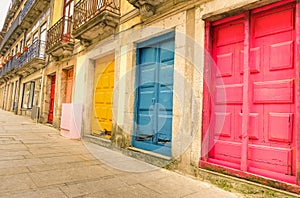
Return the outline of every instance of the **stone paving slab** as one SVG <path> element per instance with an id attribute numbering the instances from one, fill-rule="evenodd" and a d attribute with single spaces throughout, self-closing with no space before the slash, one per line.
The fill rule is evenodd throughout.
<path id="1" fill-rule="evenodd" d="M 95 179 L 110 175 L 114 175 L 113 174 L 102 167 L 97 165 L 95 166 L 89 166 L 79 167 L 61 170 L 54 170 L 46 171 L 35 173 L 29 173 L 30 176 L 35 183 L 36 184 L 41 187 L 56 184 L 62 184 L 70 182 L 79 181 L 83 181 L 83 182 L 90 179 Z"/>
<path id="2" fill-rule="evenodd" d="M 104 198 L 108 198 L 110 197 L 117 198 L 122 198 L 126 197 L 131 198 L 137 198 L 144 197 L 151 198 L 162 197 L 162 195 L 155 191 L 155 190 L 147 188 L 140 184 L 138 184 L 131 186 L 127 187 L 127 186 L 111 190 L 106 190 L 102 192 L 94 193 L 82 197 Z"/>
<path id="3" fill-rule="evenodd" d="M 16 193 L 8 193 L 0 195 L 0 197 L 21 198 L 19 197 L 26 198 L 42 198 L 40 197 L 47 198 L 54 198 L 52 197 L 59 198 L 68 198 L 68 196 L 63 193 L 58 187 L 54 188 L 42 189 L 34 190 L 20 191 Z"/>
<path id="4" fill-rule="evenodd" d="M 44 164 L 42 165 L 29 166 L 28 168 L 32 173 L 39 172 L 54 170 L 64 170 L 72 168 L 88 166 L 99 165 L 100 163 L 99 161 L 95 160 L 93 161 L 85 161 L 69 163 L 65 163 L 53 164 L 45 166 Z"/>
<path id="5" fill-rule="evenodd" d="M 93 181 L 83 183 L 79 183 L 71 184 L 61 187 L 61 190 L 71 197 L 75 197 L 87 195 L 101 192 L 106 191 L 115 191 L 115 189 L 118 189 L 122 187 L 128 187 L 125 183 L 118 178 L 116 177 L 112 178 L 110 178 Z"/>
<path id="6" fill-rule="evenodd" d="M 2 193 L 9 192 L 13 191 L 18 190 L 30 189 L 36 187 L 36 186 L 28 174 L 19 174 L 15 175 L 12 175 L 0 176 L 0 192 Z"/>
<path id="7" fill-rule="evenodd" d="M 20 160 L 12 160 L 0 161 L 0 168 L 15 167 L 28 167 L 28 166 L 44 164 L 40 159 L 22 159 Z"/>
<path id="8" fill-rule="evenodd" d="M 24 158 L 28 159 L 37 158 L 43 159 L 44 158 L 58 157 L 65 156 L 69 156 L 70 154 L 71 153 L 64 152 L 60 152 L 58 153 L 54 153 L 38 154 L 30 154 L 32 153 L 24 155 Z"/>
<path id="9" fill-rule="evenodd" d="M 24 173 L 28 173 L 31 171 L 26 167 L 10 167 L 6 168 L 0 168 L 0 176 L 14 175 Z"/>
<path id="10" fill-rule="evenodd" d="M 1 151 L 0 153 L 0 157 L 2 160 L 2 157 L 15 156 L 23 156 L 30 155 L 32 154 L 28 151 L 26 150 L 24 151 Z"/>
<path id="11" fill-rule="evenodd" d="M 241 197 L 238 195 L 229 193 L 207 183 L 195 180 L 164 169 L 159 168 L 124 155 L 120 153 L 97 145 L 76 140 L 69 140 L 60 136 L 58 131 L 48 126 L 35 123 L 28 118 L 17 116 L 11 113 L 0 110 L 0 197 L 52 198 L 69 197 L 124 197 L 128 198 L 159 197 L 183 197 L 194 198 L 203 197 L 208 198 L 221 197 L 228 198 Z"/>

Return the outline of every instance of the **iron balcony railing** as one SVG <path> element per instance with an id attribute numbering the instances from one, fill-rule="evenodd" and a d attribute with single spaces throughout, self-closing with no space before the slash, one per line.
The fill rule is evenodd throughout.
<path id="1" fill-rule="evenodd" d="M 5 67 L 2 67 L 1 71 L 1 75 L 3 75 L 9 72 L 14 69 L 14 68 L 18 65 L 14 63 L 16 63 L 16 59 L 17 59 L 16 55 L 12 57 L 13 58 L 9 60 L 4 66 Z"/>
<path id="2" fill-rule="evenodd" d="M 19 26 L 20 22 L 20 13 L 19 13 L 15 20 L 12 24 L 8 31 L 6 32 L 1 44 L 0 49 L 2 49 L 4 45 L 8 40 L 16 28 Z"/>
<path id="3" fill-rule="evenodd" d="M 3 48 L 5 44 L 9 39 L 13 33 L 22 22 L 23 20 L 26 16 L 32 7 L 36 0 L 27 0 L 22 11 L 20 12 L 5 35 L 4 38 L 1 43 L 0 48 L 1 49 Z"/>
<path id="4" fill-rule="evenodd" d="M 7 68 L 7 72 L 8 72 L 14 69 L 13 61 L 14 62 L 16 61 L 14 61 L 16 58 L 16 56 L 12 56 L 14 57 L 8 62 Z"/>
<path id="5" fill-rule="evenodd" d="M 70 17 L 64 16 L 50 28 L 47 32 L 47 43 L 46 50 L 48 50 L 56 46 L 61 42 L 68 42 L 71 40 L 72 26 L 72 18 Z"/>
<path id="6" fill-rule="evenodd" d="M 9 62 L 4 65 L 1 70 L 0 75 L 4 75 L 14 69 L 16 70 L 24 66 L 31 61 L 36 58 L 45 60 L 46 54 L 45 56 L 45 52 L 46 42 L 44 41 L 37 40 L 30 46 L 29 46 L 28 50 L 23 52 L 20 56 L 15 55 Z"/>
<path id="7" fill-rule="evenodd" d="M 99 14 L 105 10 L 108 10 L 117 14 L 119 14 L 119 9 L 115 1 L 116 0 L 81 0 L 75 5 L 74 10 L 74 29 L 78 29 L 88 21 Z"/>

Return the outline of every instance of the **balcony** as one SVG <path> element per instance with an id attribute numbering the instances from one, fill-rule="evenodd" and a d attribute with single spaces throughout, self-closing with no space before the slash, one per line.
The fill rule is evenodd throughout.
<path id="1" fill-rule="evenodd" d="M 35 22 L 41 14 L 42 13 L 46 12 L 47 8 L 50 4 L 50 0 L 27 0 L 22 11 L 21 11 L 13 22 L 11 26 L 5 34 L 5 35 L 0 45 L 0 51 L 3 56 L 6 52 L 14 43 L 20 36 L 23 32 L 29 29 L 33 26 Z"/>
<path id="2" fill-rule="evenodd" d="M 16 18 L 14 22 L 12 24 L 10 28 L 5 34 L 0 46 L 1 52 L 2 50 L 2 54 L 3 56 L 8 49 L 9 49 L 13 42 L 15 42 L 15 40 L 13 37 L 12 40 L 9 40 L 9 39 L 15 31 L 16 33 L 16 35 L 20 36 L 22 32 L 20 28 L 17 32 L 18 27 L 20 23 L 20 13 Z"/>
<path id="3" fill-rule="evenodd" d="M 140 10 L 140 14 L 145 17 L 149 17 L 155 14 L 157 7 L 161 4 L 167 1 L 165 0 L 126 0 L 132 5 Z"/>
<path id="4" fill-rule="evenodd" d="M 47 31 L 47 41 L 46 52 L 56 59 L 63 57 L 69 56 L 72 54 L 74 46 L 74 42 L 72 38 L 71 39 L 72 25 L 72 18 L 64 16 Z"/>
<path id="5" fill-rule="evenodd" d="M 21 3 L 22 0 L 12 0 L 11 2 L 11 6 L 6 15 L 6 16 L 3 26 L 3 31 L 7 31 L 5 30 L 7 29 L 8 25 L 11 21 L 16 15 L 17 12 L 20 7 Z"/>
<path id="6" fill-rule="evenodd" d="M 9 77 L 10 75 L 12 76 L 15 74 L 25 76 L 34 72 L 42 68 L 45 64 L 45 60 L 46 56 L 45 55 L 45 51 L 46 43 L 43 41 L 37 40 L 29 47 L 27 51 L 23 52 L 24 53 L 20 56 L 14 55 L 10 61 L 4 65 L 0 72 L 0 77 L 5 77 L 3 76 Z"/>
<path id="7" fill-rule="evenodd" d="M 10 71 L 14 70 L 17 65 L 16 62 L 17 64 L 17 56 L 13 56 L 12 59 L 9 60 L 4 66 L 1 71 L 1 75 L 9 74 L 10 72 Z"/>
<path id="8" fill-rule="evenodd" d="M 102 39 L 110 35 L 114 34 L 115 30 L 119 23 L 120 17 L 120 13 L 119 8 L 115 1 L 116 0 L 81 0 L 75 5 L 74 10 L 74 24 L 73 31 L 72 35 L 77 39 L 81 40 L 83 44 L 88 44 L 96 38 Z"/>

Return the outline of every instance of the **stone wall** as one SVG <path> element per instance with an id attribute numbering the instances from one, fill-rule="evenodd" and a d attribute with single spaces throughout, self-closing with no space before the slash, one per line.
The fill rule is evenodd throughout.
<path id="1" fill-rule="evenodd" d="M 92 90 L 93 74 L 93 60 L 103 57 L 108 53 L 115 52 L 115 87 L 117 88 L 114 100 L 113 111 L 113 123 L 114 129 L 112 141 L 117 147 L 128 148 L 131 144 L 133 128 L 134 108 L 134 92 L 136 53 L 136 43 L 141 42 L 170 31 L 175 31 L 175 64 L 173 108 L 173 126 L 172 155 L 176 160 L 178 164 L 177 169 L 193 173 L 194 167 L 198 167 L 201 150 L 202 128 L 203 73 L 204 58 L 205 23 L 204 18 L 215 20 L 225 16 L 233 15 L 240 12 L 274 2 L 274 0 L 235 0 L 231 1 L 215 0 L 205 1 L 191 0 L 189 1 L 169 1 L 156 9 L 156 13 L 150 17 L 144 17 L 127 1 L 121 1 L 121 12 L 122 16 L 118 34 L 108 38 L 90 47 L 83 50 L 80 59 L 77 63 L 80 72 L 86 72 L 81 80 L 79 78 L 76 84 L 85 84 L 80 89 L 75 89 L 75 95 L 84 94 L 88 95 L 76 101 L 82 101 L 84 108 L 83 128 L 84 134 L 90 134 L 90 130 L 89 121 L 93 113 L 91 113 L 93 96 L 91 92 L 88 93 L 83 89 Z"/>

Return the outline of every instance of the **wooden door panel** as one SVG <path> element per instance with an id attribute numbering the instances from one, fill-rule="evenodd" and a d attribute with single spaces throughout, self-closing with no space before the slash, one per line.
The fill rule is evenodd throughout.
<path id="1" fill-rule="evenodd" d="M 232 127 L 233 117 L 234 112 L 225 112 L 227 113 L 219 112 L 215 112 L 215 117 L 216 123 L 223 123 L 220 127 L 216 126 L 215 131 L 215 136 L 222 136 L 218 139 L 221 139 L 221 137 L 228 138 L 230 138 L 232 135 L 233 131 Z M 229 111 L 228 109 L 227 111 Z"/>
<path id="2" fill-rule="evenodd" d="M 269 35 L 273 35 L 284 31 L 288 31 L 294 29 L 294 18 L 295 20 L 294 14 L 294 10 L 293 6 L 288 6 L 288 8 L 284 7 L 280 8 L 275 11 L 270 11 L 264 12 L 259 14 L 259 17 L 254 18 L 254 22 L 252 26 L 253 29 L 254 27 L 254 35 L 256 38 Z"/>
<path id="3" fill-rule="evenodd" d="M 261 174 L 265 176 L 280 178 L 285 181 L 290 181 L 295 175 L 295 123 L 295 46 L 295 16 L 294 5 L 289 5 L 274 9 L 250 12 L 249 68 L 250 74 L 248 81 L 249 93 L 243 93 L 244 80 L 243 74 L 244 66 L 244 33 L 243 19 L 232 18 L 233 20 L 228 19 L 224 22 L 214 22 L 212 29 L 212 55 L 218 69 L 212 69 L 212 90 L 210 134 L 210 143 L 211 149 L 208 156 L 208 161 L 234 168 L 240 168 L 241 158 L 243 105 L 248 105 L 244 103 L 243 94 L 248 94 L 249 106 L 248 147 L 248 171 Z"/>
<path id="4" fill-rule="evenodd" d="M 294 84 L 295 75 L 294 62 L 294 8 L 289 6 L 256 14 L 252 16 L 251 21 L 252 34 L 251 39 L 251 48 L 260 48 L 260 56 L 262 60 L 260 62 L 261 70 L 258 74 L 250 73 L 250 80 L 253 93 L 251 99 L 250 111 L 263 116 L 261 117 L 263 128 L 259 130 L 258 138 L 251 141 L 249 147 L 249 169 L 253 168 L 262 170 L 271 171 L 282 174 L 283 179 L 285 174 L 292 175 L 293 155 L 293 143 L 292 136 L 294 128 L 293 123 L 295 89 Z M 258 55 L 254 57 L 250 57 L 250 62 L 255 62 L 254 60 Z M 273 177 L 269 172 L 268 176 Z M 254 127 L 250 125 L 250 129 Z"/>
<path id="5" fill-rule="evenodd" d="M 294 42 L 292 41 L 287 41 L 279 43 L 271 44 L 270 47 L 269 52 L 270 50 L 270 58 L 269 67 L 270 71 L 280 70 L 285 69 L 292 69 L 293 67 L 293 62 L 294 58 L 293 54 L 294 50 Z"/>
<path id="6" fill-rule="evenodd" d="M 72 102 L 72 98 L 73 82 L 73 75 L 74 71 L 73 69 L 69 69 L 67 72 L 66 86 L 66 90 L 65 103 L 70 103 Z"/>
<path id="7" fill-rule="evenodd" d="M 250 140 L 257 140 L 261 138 L 262 138 L 263 124 L 262 125 L 263 115 L 259 113 L 255 113 L 251 112 L 249 114 L 249 125 L 248 134 L 250 142 L 252 141 Z M 242 113 L 240 113 L 238 118 L 239 128 L 240 129 L 238 134 L 238 138 L 242 138 L 242 132 L 241 134 L 242 128 Z"/>
<path id="8" fill-rule="evenodd" d="M 55 93 L 55 87 L 56 77 L 55 75 L 51 77 L 51 83 L 50 96 L 49 109 L 48 118 L 48 122 L 51 123 L 53 122 L 54 107 Z"/>
<path id="9" fill-rule="evenodd" d="M 215 90 L 216 100 L 216 104 L 238 104 L 242 104 L 243 100 L 243 84 L 230 84 L 228 85 L 222 85 L 216 86 L 216 92 Z"/>
<path id="10" fill-rule="evenodd" d="M 150 41 L 146 41 L 146 45 L 138 49 L 137 66 L 137 83 L 136 104 L 135 133 L 133 141 L 133 145 L 143 149 L 156 152 L 170 156 L 171 154 L 172 131 L 173 113 L 173 92 L 174 70 L 174 47 L 175 45 L 173 36 L 168 39 L 165 39 L 160 42 L 151 43 Z M 166 35 L 174 35 L 170 33 Z M 164 39 L 168 36 L 164 35 Z"/>
<path id="11" fill-rule="evenodd" d="M 260 73 L 261 71 L 262 60 L 261 53 L 261 48 L 259 47 L 254 47 L 256 48 L 251 48 L 250 51 L 250 57 L 251 57 L 249 65 L 250 73 Z"/>
<path id="12" fill-rule="evenodd" d="M 289 143 L 292 142 L 293 121 L 293 113 L 277 113 L 269 112 L 268 119 L 268 123 L 269 139 L 270 141 L 285 142 Z"/>
<path id="13" fill-rule="evenodd" d="M 95 118 L 97 121 L 97 127 L 94 129 L 93 127 L 93 132 L 96 133 L 101 133 L 105 134 L 107 138 L 109 138 L 111 134 L 112 128 L 112 106 L 113 100 L 114 78 L 114 61 L 113 61 L 109 63 L 104 63 L 100 62 L 99 65 L 97 61 L 96 66 L 96 73 L 95 71 L 96 87 L 94 93 L 94 102 Z"/>
<path id="14" fill-rule="evenodd" d="M 243 64 L 243 55 L 244 25 L 243 20 L 237 20 L 216 27 L 215 26 L 213 32 L 215 43 L 213 43 L 213 58 L 215 61 L 217 66 L 216 70 L 212 72 L 212 78 L 215 86 L 212 94 L 214 99 L 214 103 L 211 107 L 213 111 L 212 122 L 213 122 L 212 127 L 210 144 L 213 144 L 212 149 L 209 153 L 209 156 L 214 159 L 221 161 L 233 163 L 232 167 L 238 167 L 240 163 L 241 153 L 241 139 L 239 138 L 240 130 L 239 123 L 240 119 L 238 119 L 241 112 L 243 100 L 243 73 L 241 69 Z"/>
<path id="15" fill-rule="evenodd" d="M 287 80 L 268 81 L 260 82 L 254 82 L 253 99 L 253 103 L 272 104 L 276 104 L 293 103 L 294 101 L 294 81 L 289 79 Z"/>
<path id="16" fill-rule="evenodd" d="M 212 150 L 214 155 L 214 158 L 218 160 L 224 160 L 222 161 L 233 163 L 240 164 L 241 152 L 241 143 L 240 143 L 225 141 L 216 140 L 214 143 L 214 146 Z"/>
<path id="17" fill-rule="evenodd" d="M 216 73 L 217 77 L 229 77 L 233 75 L 233 54 L 231 51 L 230 53 L 222 54 L 218 54 L 216 57 L 216 62 L 218 66 L 219 70 L 220 71 Z"/>
<path id="18" fill-rule="evenodd" d="M 237 20 L 239 21 L 229 22 L 228 24 L 221 26 L 215 30 L 216 36 L 218 37 L 215 37 L 216 41 L 216 43 L 215 43 L 218 47 L 221 46 L 225 46 L 234 43 L 238 43 L 244 40 L 244 23 L 241 21 L 243 20 Z"/>
<path id="19" fill-rule="evenodd" d="M 277 173 L 288 174 L 288 175 L 292 174 L 292 167 L 291 169 L 292 163 L 292 150 L 290 149 L 279 148 L 273 147 L 269 147 L 257 145 L 249 145 L 249 152 L 248 156 L 249 160 L 249 166 L 252 167 L 269 171 L 272 171 Z"/>

